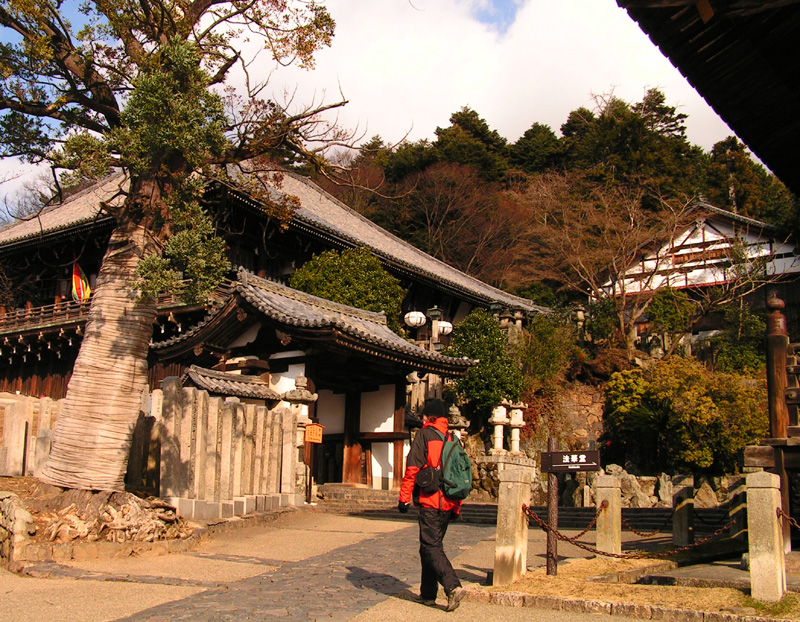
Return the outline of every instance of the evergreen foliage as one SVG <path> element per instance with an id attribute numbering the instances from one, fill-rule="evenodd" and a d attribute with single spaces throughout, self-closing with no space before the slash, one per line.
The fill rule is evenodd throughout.
<path id="1" fill-rule="evenodd" d="M 315 256 L 296 271 L 290 278 L 291 287 L 331 301 L 365 310 L 385 313 L 388 326 L 395 332 L 402 335 L 401 306 L 406 293 L 397 279 L 385 271 L 378 259 L 367 248 L 356 248 L 340 252 L 333 250 L 324 252 Z"/>
<path id="2" fill-rule="evenodd" d="M 518 400 L 523 387 L 522 373 L 510 350 L 508 339 L 501 329 L 496 318 L 487 311 L 479 308 L 474 310 L 460 323 L 453 330 L 450 347 L 444 353 L 451 356 L 478 359 L 479 363 L 470 369 L 466 376 L 457 380 L 455 384 L 457 393 L 463 402 L 467 403 L 473 422 L 482 425 L 488 421 L 492 409 L 504 399 Z"/>

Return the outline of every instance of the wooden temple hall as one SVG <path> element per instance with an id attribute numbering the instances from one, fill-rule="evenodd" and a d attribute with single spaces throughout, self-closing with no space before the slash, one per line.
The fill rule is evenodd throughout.
<path id="1" fill-rule="evenodd" d="M 544 309 L 475 279 L 419 251 L 370 222 L 306 179 L 286 172 L 272 193 L 296 206 L 288 223 L 271 218 L 252 198 L 219 185 L 207 188 L 206 203 L 228 248 L 234 270 L 204 306 L 188 306 L 168 297 L 160 299 L 149 352 L 149 390 L 161 389 L 164 379 L 179 378 L 182 386 L 206 392 L 211 398 L 236 399 L 247 408 L 292 409 L 286 398 L 302 380 L 302 390 L 317 397 L 305 404 L 303 416 L 322 426 L 320 442 L 300 452 L 315 484 L 340 483 L 383 489 L 398 487 L 410 438 L 404 417 L 427 397 L 440 396 L 444 381 L 465 374 L 474 362 L 441 354 L 449 338 L 435 324 L 460 322 L 474 307 L 492 308 L 509 331 Z M 14 297 L 0 309 L 0 399 L 28 396 L 61 399 L 65 395 L 91 300 L 74 300 L 72 293 L 73 273 L 91 287 L 115 222 L 100 206 L 109 201 L 118 201 L 128 179 L 118 173 L 50 208 L 30 220 L 15 222 L 0 229 L 0 260 L 12 281 Z M 402 337 L 389 330 L 384 315 L 340 305 L 288 288 L 287 277 L 308 259 L 324 250 L 368 247 L 407 290 L 404 312 L 421 311 L 422 319 Z"/>

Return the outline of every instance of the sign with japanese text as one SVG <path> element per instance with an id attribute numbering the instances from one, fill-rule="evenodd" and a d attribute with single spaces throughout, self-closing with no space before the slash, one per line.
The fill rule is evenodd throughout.
<path id="1" fill-rule="evenodd" d="M 600 470 L 600 458 L 598 450 L 583 450 L 579 451 L 555 452 L 541 452 L 541 471 L 547 473 L 593 471 Z"/>
<path id="2" fill-rule="evenodd" d="M 316 423 L 309 423 L 305 428 L 304 442 L 309 443 L 313 443 L 317 444 L 322 443 L 322 439 L 324 426 L 320 424 Z"/>

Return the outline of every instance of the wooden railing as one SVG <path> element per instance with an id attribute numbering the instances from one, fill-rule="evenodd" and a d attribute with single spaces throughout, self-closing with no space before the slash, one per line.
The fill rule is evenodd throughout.
<path id="1" fill-rule="evenodd" d="M 16 332 L 48 326 L 61 324 L 86 318 L 89 308 L 89 301 L 79 302 L 66 300 L 58 303 L 38 307 L 20 308 L 0 315 L 0 332 Z"/>
<path id="2" fill-rule="evenodd" d="M 90 301 L 78 302 L 71 300 L 65 300 L 58 303 L 38 307 L 20 308 L 4 313 L 0 313 L 0 334 L 33 330 L 66 324 L 87 319 Z M 157 305 L 160 310 L 184 307 L 187 306 L 180 301 L 177 295 L 163 295 L 158 298 Z M 226 298 L 232 290 L 234 283 L 226 278 L 217 288 L 210 298 L 215 301 L 220 301 Z"/>

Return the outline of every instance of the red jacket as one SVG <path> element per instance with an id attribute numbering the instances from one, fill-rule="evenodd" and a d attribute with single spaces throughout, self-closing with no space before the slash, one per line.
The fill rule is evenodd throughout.
<path id="1" fill-rule="evenodd" d="M 447 419 L 442 416 L 425 424 L 417 433 L 412 443 L 406 462 L 406 468 L 400 490 L 399 501 L 403 503 L 411 503 L 412 497 L 416 496 L 415 492 L 419 494 L 419 499 L 414 501 L 418 506 L 460 513 L 461 501 L 448 498 L 439 490 L 430 496 L 414 490 L 416 474 L 426 463 L 433 467 L 439 466 L 444 442 L 432 427 L 447 437 L 448 431 Z"/>

